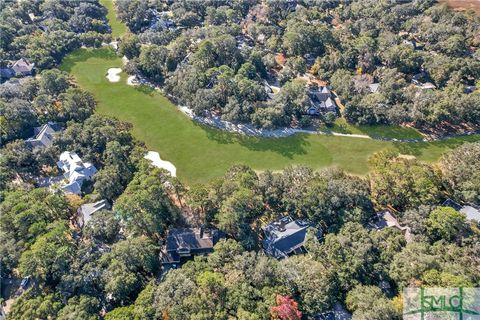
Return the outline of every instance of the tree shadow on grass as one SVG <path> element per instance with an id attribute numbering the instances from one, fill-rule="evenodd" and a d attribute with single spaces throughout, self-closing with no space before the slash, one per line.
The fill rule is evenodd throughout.
<path id="1" fill-rule="evenodd" d="M 153 96 L 156 91 L 155 90 L 155 89 L 150 86 L 141 84 L 143 85 L 134 86 L 135 90 L 148 95 L 151 96 Z"/>
<path id="2" fill-rule="evenodd" d="M 427 142 L 417 143 L 394 142 L 393 145 L 397 150 L 400 154 L 411 155 L 416 156 L 416 157 L 421 155 L 423 150 L 424 149 L 428 147 L 428 143 Z"/>
<path id="3" fill-rule="evenodd" d="M 239 137 L 239 143 L 244 146 L 251 150 L 258 151 L 270 151 L 278 153 L 287 158 L 292 159 L 296 155 L 302 155 L 307 153 L 306 148 L 310 143 L 307 139 L 307 134 L 298 133 L 288 137 L 273 138 L 261 137 L 255 137 L 243 136 Z"/>
<path id="4" fill-rule="evenodd" d="M 446 151 L 453 149 L 465 143 L 470 142 L 480 141 L 480 135 L 474 135 L 470 136 L 462 136 L 458 137 L 448 138 L 444 140 L 428 142 L 413 142 L 409 143 L 401 142 L 394 142 L 393 144 L 396 149 L 402 154 L 408 154 L 416 156 L 420 156 L 424 151 L 430 147 L 435 147 L 442 148 Z"/>
<path id="5" fill-rule="evenodd" d="M 274 152 L 291 159 L 296 155 L 306 154 L 306 150 L 305 147 L 311 144 L 306 140 L 307 134 L 298 134 L 288 137 L 275 138 L 271 137 L 263 137 L 249 136 L 238 133 L 234 133 L 215 128 L 193 121 L 194 125 L 199 127 L 206 132 L 208 139 L 215 141 L 221 144 L 238 144 L 250 150 L 263 152 L 268 151 Z"/>

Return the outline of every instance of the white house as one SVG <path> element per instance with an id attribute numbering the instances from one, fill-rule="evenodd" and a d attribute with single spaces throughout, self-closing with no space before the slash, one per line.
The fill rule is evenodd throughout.
<path id="1" fill-rule="evenodd" d="M 68 181 L 68 183 L 62 186 L 62 190 L 68 193 L 81 194 L 81 188 L 84 182 L 84 181 L 91 180 L 93 176 L 98 170 L 92 164 L 87 162 L 83 163 L 81 159 L 75 152 L 65 151 L 60 155 L 60 159 L 57 163 L 58 167 L 64 171 L 64 176 Z"/>

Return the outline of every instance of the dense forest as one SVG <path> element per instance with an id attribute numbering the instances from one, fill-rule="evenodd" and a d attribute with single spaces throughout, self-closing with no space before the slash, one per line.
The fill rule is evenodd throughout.
<path id="1" fill-rule="evenodd" d="M 120 43 L 120 52 L 130 59 L 129 72 L 139 74 L 163 85 L 165 91 L 175 97 L 178 103 L 190 106 L 197 115 L 216 114 L 229 121 L 253 123 L 260 127 L 308 126 L 319 120 L 330 124 L 335 114 L 341 115 L 353 124 L 409 124 L 423 129 L 478 124 L 480 120 L 480 96 L 475 87 L 480 76 L 479 47 L 480 18 L 473 13 L 458 13 L 438 4 L 433 0 L 395 1 L 283 1 L 264 3 L 260 1 L 126 1 L 117 1 L 118 15 L 129 27 L 132 33 L 124 35 Z M 312 90 L 319 86 L 329 85 L 344 106 L 336 110 L 327 109 L 313 117 L 308 111 L 312 98 Z"/>
<path id="2" fill-rule="evenodd" d="M 26 56 L 38 66 L 38 75 L 0 84 L 0 112 L 2 148 L 0 152 L 0 266 L 2 286 L 24 280 L 8 300 L 0 300 L 2 307 L 8 305 L 8 319 L 311 319 L 324 315 L 339 305 L 357 319 L 401 319 L 404 287 L 480 287 L 480 222 L 460 210 L 460 206 L 480 207 L 480 142 L 462 144 L 443 155 L 438 163 L 430 164 L 389 150 L 374 154 L 369 160 L 370 172 L 364 176 L 354 176 L 334 167 L 316 171 L 304 166 L 289 167 L 281 172 L 257 172 L 241 164 L 231 167 L 223 176 L 203 184 L 188 186 L 144 158 L 146 147 L 132 136 L 130 124 L 95 113 L 95 97 L 79 88 L 67 73 L 53 68 L 67 52 L 80 45 L 95 46 L 102 44 L 85 38 L 107 39 L 106 10 L 95 1 L 40 1 L 2 4 L 0 28 L 8 30 L 9 42 L 2 42 L 2 59 L 9 60 Z M 173 2 L 117 0 L 118 11 L 133 33 L 121 39 L 119 51 L 130 59 L 129 67 L 161 84 L 180 101 L 200 101 L 194 105 L 236 121 L 252 121 L 266 127 L 286 124 L 304 117 L 299 108 L 305 99 L 305 84 L 293 79 L 312 60 L 319 78 L 327 80 L 346 103 L 345 116 L 353 121 L 384 122 L 424 121 L 413 116 L 424 113 L 433 116 L 421 123 L 432 126 L 436 121 L 469 122 L 471 109 L 478 108 L 478 93 L 464 93 L 464 87 L 478 77 L 478 58 L 464 51 L 466 43 L 474 46 L 477 17 L 453 12 L 425 0 L 396 4 L 390 1 L 354 1 L 338 8 L 336 0 L 292 7 L 292 2 L 271 2 L 267 10 L 259 9 L 266 21 L 252 20 L 247 28 L 256 40 L 250 52 L 239 51 L 235 43 L 241 24 L 258 1 Z M 160 259 L 169 229 L 189 227 L 220 230 L 224 236 L 209 255 L 197 256 L 167 273 Z M 282 216 L 309 222 L 304 253 L 278 260 L 263 251 L 264 226 Z M 59 156 L 64 151 L 73 151 L 98 169 L 92 179 L 84 182 L 78 195 L 60 191 L 49 179 L 62 174 L 57 167 Z M 275 62 L 274 52 L 283 50 L 287 58 L 282 73 L 282 89 L 268 101 L 262 79 L 268 79 Z M 52 123 L 62 124 L 50 145 L 35 148 L 25 142 L 35 133 L 34 127 Z M 389 50 L 404 50 L 419 57 L 419 64 L 406 71 L 403 61 L 384 64 L 383 56 Z M 408 77 L 423 68 L 438 89 L 426 92 L 407 86 Z M 450 115 L 449 104 L 440 98 L 423 98 L 423 94 L 445 96 L 452 92 L 468 103 L 457 118 Z M 366 72 L 380 82 L 380 92 L 348 91 L 355 79 L 367 79 Z M 85 205 L 103 200 L 111 207 L 94 213 L 85 225 L 79 225 L 79 213 Z M 75 45 L 36 54 L 37 50 L 57 49 L 40 38 L 55 41 L 54 33 L 72 33 Z M 403 45 L 397 35 L 403 30 L 422 39 L 425 47 L 420 52 Z M 51 30 L 36 32 L 37 24 L 15 23 L 31 14 L 46 16 Z M 386 209 L 398 220 L 400 227 L 377 228 L 373 224 Z M 455 64 L 443 77 L 427 61 L 434 55 Z M 171 19 L 152 27 L 154 10 L 171 10 Z M 409 97 L 429 102 L 420 113 L 412 113 Z M 361 104 L 365 101 L 382 101 L 382 115 L 378 108 Z M 444 61 L 437 68 L 448 66 Z"/>
<path id="3" fill-rule="evenodd" d="M 83 1 L 21 1 L 15 4 L 11 1 L 0 1 L 0 66 L 5 67 L 8 61 L 23 58 L 31 60 L 38 69 L 50 68 L 56 65 L 69 52 L 82 46 L 99 46 L 104 42 L 110 42 L 109 28 L 106 18 L 106 9 L 100 5 L 97 0 Z"/>

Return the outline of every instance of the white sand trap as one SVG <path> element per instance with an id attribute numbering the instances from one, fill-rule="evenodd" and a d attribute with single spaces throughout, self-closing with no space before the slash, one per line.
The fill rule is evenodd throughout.
<path id="1" fill-rule="evenodd" d="M 119 75 L 122 70 L 121 68 L 111 68 L 109 69 L 108 69 L 106 77 L 107 77 L 110 82 L 118 82 L 120 79 L 120 75 Z"/>
<path id="2" fill-rule="evenodd" d="M 127 85 L 133 86 L 138 85 L 138 79 L 137 81 L 136 76 L 129 76 L 127 80 Z"/>
<path id="3" fill-rule="evenodd" d="M 159 168 L 164 169 L 170 172 L 171 176 L 176 177 L 176 168 L 171 162 L 167 161 L 161 160 L 160 156 L 158 152 L 150 151 L 148 151 L 144 158 L 151 161 L 153 165 Z"/>

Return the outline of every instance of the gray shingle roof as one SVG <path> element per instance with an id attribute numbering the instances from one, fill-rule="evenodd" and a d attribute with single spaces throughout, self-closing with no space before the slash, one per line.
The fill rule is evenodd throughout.
<path id="1" fill-rule="evenodd" d="M 34 136 L 26 140 L 25 143 L 32 148 L 44 147 L 48 147 L 52 145 L 55 134 L 60 131 L 60 127 L 58 124 L 51 122 L 43 125 L 39 127 L 34 127 Z"/>
<path id="2" fill-rule="evenodd" d="M 189 257 L 196 254 L 205 254 L 213 251 L 213 246 L 224 236 L 219 230 L 204 230 L 200 228 L 179 228 L 177 229 L 169 229 L 167 236 L 165 246 L 162 253 L 162 265 L 180 264 L 180 257 Z"/>
<path id="3" fill-rule="evenodd" d="M 107 200 L 101 200 L 94 203 L 90 203 L 82 205 L 79 209 L 78 214 L 79 212 L 79 218 L 78 222 L 80 227 L 82 227 L 89 221 L 90 221 L 94 213 L 95 213 L 102 210 L 109 210 L 112 208 L 111 207 Z"/>
<path id="4" fill-rule="evenodd" d="M 298 220 L 294 221 L 289 217 L 284 217 L 269 224 L 263 228 L 265 238 L 262 243 L 266 253 L 278 259 L 284 258 L 304 245 L 309 225 L 307 222 Z"/>
<path id="5" fill-rule="evenodd" d="M 332 97 L 330 90 L 326 87 L 322 87 L 318 89 L 313 89 L 309 90 L 308 94 L 310 99 L 310 105 L 307 109 L 307 113 L 313 115 L 320 115 L 321 113 L 332 112 L 336 112 L 336 105 Z"/>
<path id="6" fill-rule="evenodd" d="M 13 63 L 12 68 L 16 75 L 27 75 L 31 74 L 32 70 L 33 70 L 34 64 L 29 62 L 27 59 L 23 58 L 20 59 L 14 62 L 14 65 Z"/>

